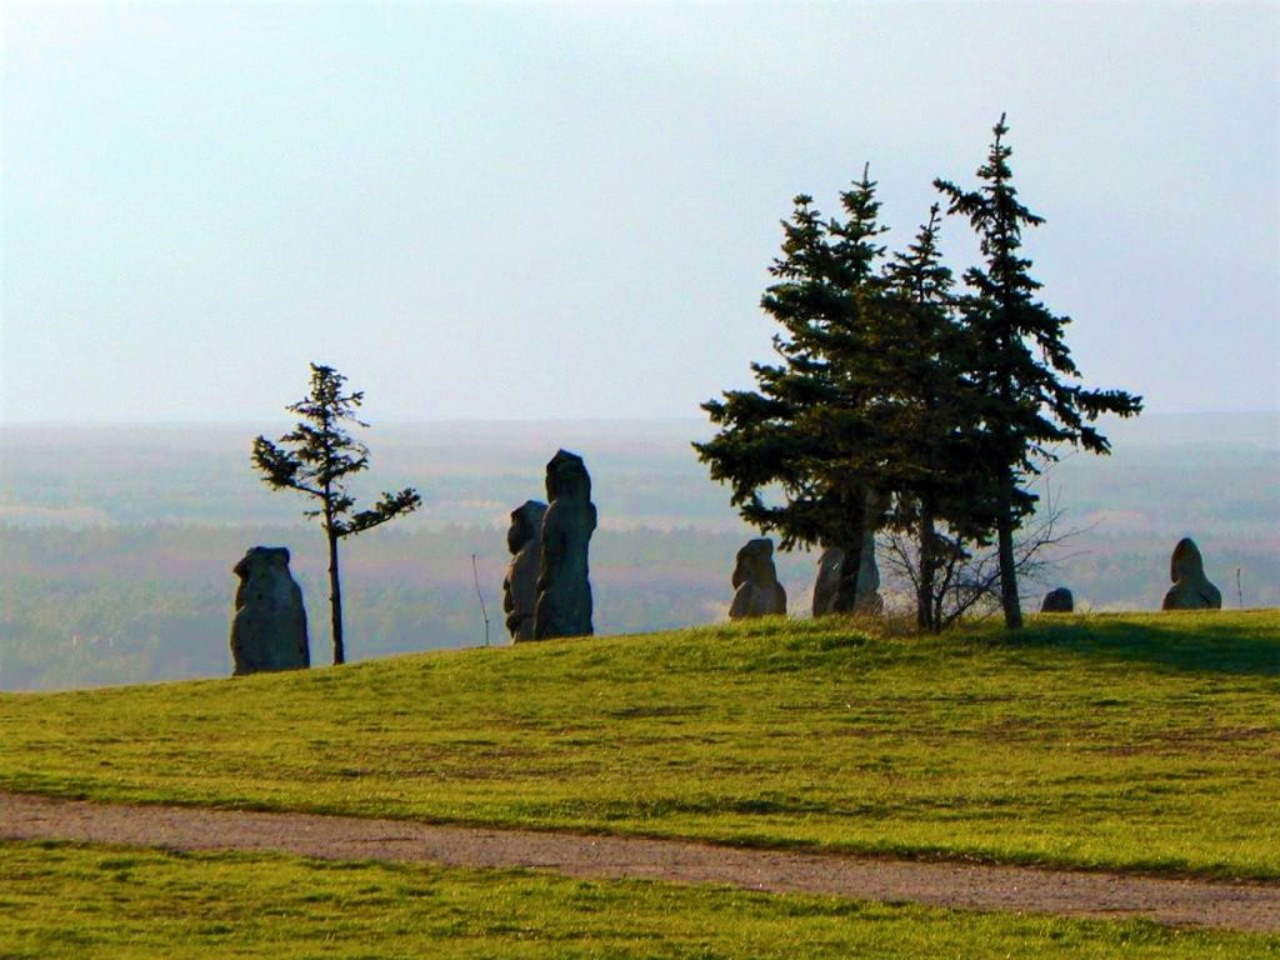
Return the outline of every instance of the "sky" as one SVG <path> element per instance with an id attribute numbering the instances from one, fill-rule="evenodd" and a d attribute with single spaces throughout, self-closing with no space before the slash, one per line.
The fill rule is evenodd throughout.
<path id="1" fill-rule="evenodd" d="M 306 392 L 310 361 L 334 366 L 364 393 L 368 421 L 699 418 L 704 400 L 751 385 L 750 363 L 770 360 L 776 324 L 758 308 L 795 194 L 808 193 L 826 214 L 869 163 L 893 249 L 907 245 L 935 199 L 935 176 L 971 186 L 1001 113 L 1007 113 L 1019 197 L 1047 222 L 1023 238 L 1046 306 L 1073 319 L 1065 335 L 1087 386 L 1138 392 L 1152 413 L 1280 410 L 1280 2 L 604 2 L 153 2 L 76 4 L 6 0 L 0 8 L 0 423 L 274 421 Z M 977 256 L 965 222 L 948 219 L 941 244 L 957 274 Z"/>

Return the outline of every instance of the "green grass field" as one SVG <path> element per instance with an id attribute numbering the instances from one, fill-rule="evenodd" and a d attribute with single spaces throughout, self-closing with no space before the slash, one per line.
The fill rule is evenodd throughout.
<path id="1" fill-rule="evenodd" d="M 13 960 L 262 957 L 286 960 L 306 958 L 684 958 L 736 960 L 851 958 L 1147 958 L 1280 958 L 1280 938 L 1169 928 L 1142 921 L 1093 921 L 855 902 L 812 896 L 772 895 L 713 887 L 684 887 L 646 882 L 591 882 L 523 872 L 452 870 L 429 866 L 318 862 L 285 857 L 198 855 L 51 844 L 0 844 L 0 957 Z"/>
<path id="2" fill-rule="evenodd" d="M 800 845 L 857 852 L 1280 880 L 1280 612 L 1040 618 L 1015 642 L 991 626 L 930 638 L 875 636 L 840 621 L 762 622 L 649 636 L 586 639 L 400 658 L 301 673 L 46 695 L 0 695 L 0 788 L 111 801 L 169 802 L 689 837 L 766 846 Z"/>

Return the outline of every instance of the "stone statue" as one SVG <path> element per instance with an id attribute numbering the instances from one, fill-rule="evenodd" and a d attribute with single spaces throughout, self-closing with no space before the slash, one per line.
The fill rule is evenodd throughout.
<path id="1" fill-rule="evenodd" d="M 234 675 L 310 667 L 307 621 L 301 590 L 292 577 L 289 568 L 290 553 L 287 549 L 258 546 L 249 550 L 233 569 L 241 581 L 235 596 L 235 611 L 231 629 L 230 645 L 234 663 Z"/>
<path id="2" fill-rule="evenodd" d="M 546 488 L 549 505 L 543 518 L 534 628 L 534 639 L 593 635 L 592 597 L 589 579 L 588 547 L 597 523 L 597 511 L 591 500 L 591 482 L 582 458 L 561 449 L 546 466 Z"/>
<path id="3" fill-rule="evenodd" d="M 1071 613 L 1074 609 L 1074 600 L 1072 592 L 1068 588 L 1059 587 L 1046 594 L 1042 602 L 1041 613 Z"/>
<path id="4" fill-rule="evenodd" d="M 836 612 L 836 595 L 840 589 L 840 579 L 845 567 L 845 549 L 840 547 L 826 547 L 818 559 L 818 575 L 813 584 L 813 617 L 823 617 Z M 879 593 L 879 568 L 876 562 L 876 536 L 867 533 L 863 540 L 863 554 L 858 573 L 858 595 L 854 601 L 854 613 L 881 613 L 884 608 L 884 599 Z"/>
<path id="5" fill-rule="evenodd" d="M 730 619 L 737 619 L 786 614 L 786 591 L 778 581 L 773 558 L 773 541 L 767 538 L 758 538 L 750 541 L 738 551 L 731 583 L 736 590 L 729 612 Z"/>
<path id="6" fill-rule="evenodd" d="M 510 514 L 511 523 L 507 536 L 508 549 L 512 556 L 503 583 L 503 608 L 506 615 L 506 626 L 514 642 L 534 640 L 534 625 L 540 557 L 542 526 L 548 506 L 540 501 L 529 500 Z"/>
<path id="7" fill-rule="evenodd" d="M 861 552 L 856 591 L 851 609 L 840 610 L 838 600 L 843 574 L 846 551 L 842 546 L 824 543 L 818 566 L 813 593 L 812 614 L 817 617 L 840 612 L 863 614 L 880 614 L 883 610 L 883 599 L 878 592 L 880 577 L 875 555 L 875 531 L 887 500 L 868 488 L 865 494 L 865 509 L 861 539 Z"/>
<path id="8" fill-rule="evenodd" d="M 836 600 L 843 571 L 845 552 L 843 548 L 829 546 L 824 548 L 819 560 L 813 595 L 813 617 L 819 617 L 836 612 Z M 869 532 L 864 535 L 854 613 L 880 614 L 883 609 L 883 599 L 878 592 L 880 578 L 875 556 L 875 535 Z"/>
<path id="9" fill-rule="evenodd" d="M 1220 609 L 1223 603 L 1219 589 L 1208 580 L 1204 572 L 1203 560 L 1197 546 L 1191 538 L 1184 538 L 1176 546 L 1171 558 L 1171 578 L 1173 584 L 1164 597 L 1162 610 L 1191 609 Z"/>

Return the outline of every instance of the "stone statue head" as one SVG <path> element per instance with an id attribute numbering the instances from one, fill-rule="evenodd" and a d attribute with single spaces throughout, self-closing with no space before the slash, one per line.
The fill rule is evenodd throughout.
<path id="1" fill-rule="evenodd" d="M 761 587 L 776 582 L 777 578 L 773 562 L 773 541 L 767 538 L 758 538 L 750 541 L 738 551 L 732 580 L 732 584 L 736 588 L 748 581 Z"/>
<path id="2" fill-rule="evenodd" d="M 507 535 L 507 543 L 510 554 L 517 554 L 523 546 L 537 538 L 547 506 L 539 501 L 530 500 L 510 513 L 510 525 Z"/>
<path id="3" fill-rule="evenodd" d="M 583 460 L 580 456 L 561 449 L 546 466 L 546 488 L 548 500 L 553 501 L 563 498 L 574 498 L 589 501 L 591 494 L 591 482 Z"/>
<path id="4" fill-rule="evenodd" d="M 1171 581 L 1176 583 L 1181 580 L 1200 578 L 1204 576 L 1203 558 L 1196 544 L 1191 538 L 1183 538 L 1176 546 L 1171 558 Z"/>
<path id="5" fill-rule="evenodd" d="M 233 572 L 243 580 L 248 580 L 272 568 L 287 570 L 290 559 L 289 549 L 282 547 L 272 547 L 256 546 L 247 551 L 245 555 L 233 568 Z"/>

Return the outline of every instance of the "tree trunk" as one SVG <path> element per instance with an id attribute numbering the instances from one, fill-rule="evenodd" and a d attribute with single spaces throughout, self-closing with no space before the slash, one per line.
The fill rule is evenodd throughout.
<path id="1" fill-rule="evenodd" d="M 345 663 L 341 593 L 338 552 L 338 535 L 330 529 L 326 531 L 329 543 L 329 574 L 331 593 L 331 620 L 333 647 L 333 665 L 341 665 Z"/>
<path id="2" fill-rule="evenodd" d="M 1020 606 L 1013 538 L 1013 511 L 1012 502 L 1013 476 L 1005 476 L 1000 483 L 997 523 L 1001 600 L 1006 626 L 1009 630 L 1020 630 L 1023 624 Z"/>
<path id="3" fill-rule="evenodd" d="M 842 538 L 845 542 L 839 543 L 843 553 L 839 579 L 833 605 L 833 612 L 841 614 L 852 614 L 857 610 L 858 591 L 862 560 L 864 529 L 867 522 L 867 495 L 865 489 L 859 486 L 852 490 L 844 489 L 841 493 L 842 506 L 844 514 L 842 525 Z"/>
<path id="4" fill-rule="evenodd" d="M 855 612 L 858 598 L 859 577 L 862 561 L 862 536 L 854 536 L 849 542 L 840 545 L 843 551 L 843 559 L 841 563 L 840 577 L 833 605 L 833 612 L 841 614 L 850 614 Z"/>
<path id="5" fill-rule="evenodd" d="M 1023 627 L 1019 599 L 1013 539 L 1014 528 L 1013 499 L 1015 486 L 1014 465 L 1018 462 L 1017 449 L 1018 445 L 1013 436 L 1013 428 L 1007 422 L 1000 433 L 1002 442 L 999 449 L 1005 454 L 997 491 L 997 512 L 998 558 L 1002 606 L 1007 630 L 1019 630 Z M 1009 329 L 1013 328 L 1014 305 L 1007 289 L 1001 296 L 1002 319 L 1006 326 L 1006 333 L 1000 339 L 1001 357 L 1010 357 L 1012 349 Z M 999 390 L 1002 406 L 1002 416 L 1011 416 L 1015 406 L 1011 375 L 1006 362 L 999 369 Z M 1000 240 L 1002 251 L 1008 251 L 1007 237 L 1002 236 Z"/>
<path id="6" fill-rule="evenodd" d="M 941 624 L 935 615 L 934 582 L 937 564 L 936 557 L 936 536 L 931 505 L 922 504 L 919 529 L 920 549 L 920 564 L 917 587 L 917 624 L 919 631 L 940 632 Z"/>

